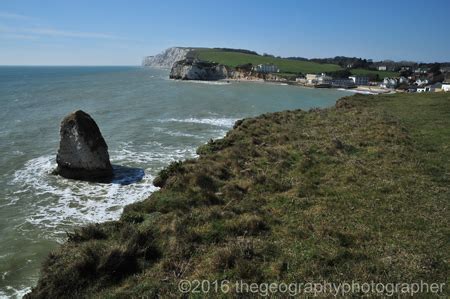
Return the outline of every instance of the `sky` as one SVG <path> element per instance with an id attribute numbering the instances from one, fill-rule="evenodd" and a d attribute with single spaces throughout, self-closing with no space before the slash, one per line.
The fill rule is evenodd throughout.
<path id="1" fill-rule="evenodd" d="M 375 59 L 410 60 L 423 62 L 450 61 L 450 36 L 448 22 L 450 11 L 450 0 L 407 1 L 395 0 L 361 0 L 357 1 L 347 0 L 284 0 L 275 1 L 265 0 L 235 0 L 219 1 L 192 0 L 188 1 L 176 0 L 153 1 L 123 0 L 0 0 L 0 65 L 139 65 L 144 56 L 156 54 L 171 46 L 244 48 L 278 56 L 299 56 L 309 58 L 320 57 L 349 56 Z"/>

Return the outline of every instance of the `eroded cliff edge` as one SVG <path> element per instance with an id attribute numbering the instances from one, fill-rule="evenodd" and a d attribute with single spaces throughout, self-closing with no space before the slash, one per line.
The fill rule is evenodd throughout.
<path id="1" fill-rule="evenodd" d="M 157 68 L 171 69 L 175 62 L 185 59 L 192 48 L 176 47 L 166 49 L 163 53 L 158 54 L 154 56 L 148 56 L 144 58 L 142 62 L 142 66 L 156 67 Z"/>
<path id="2" fill-rule="evenodd" d="M 175 62 L 171 69 L 169 77 L 172 79 L 191 80 L 196 80 L 213 81 L 227 78 L 232 77 L 233 71 L 224 65 L 212 62 L 201 61 L 194 59 L 185 59 L 180 61 Z"/>

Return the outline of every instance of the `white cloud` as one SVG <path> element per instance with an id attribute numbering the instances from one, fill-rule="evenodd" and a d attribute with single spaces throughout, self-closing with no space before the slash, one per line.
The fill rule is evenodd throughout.
<path id="1" fill-rule="evenodd" d="M 36 40 L 39 38 L 37 37 L 32 35 L 22 34 L 11 33 L 5 33 L 7 34 L 2 34 L 1 33 L 0 38 L 12 39 L 25 40 Z"/>
<path id="2" fill-rule="evenodd" d="M 4 12 L 0 11 L 0 18 L 4 19 L 21 20 L 34 20 L 36 19 L 32 17 L 19 14 L 7 12 Z"/>
<path id="3" fill-rule="evenodd" d="M 114 35 L 102 33 L 90 32 L 81 32 L 73 31 L 61 30 L 50 28 L 32 28 L 30 29 L 25 29 L 22 31 L 32 34 L 46 36 L 62 37 L 81 38 L 105 39 L 122 39 L 119 37 Z"/>

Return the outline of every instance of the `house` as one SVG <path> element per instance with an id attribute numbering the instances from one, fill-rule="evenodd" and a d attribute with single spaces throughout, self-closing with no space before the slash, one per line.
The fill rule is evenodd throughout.
<path id="1" fill-rule="evenodd" d="M 450 83 L 442 83 L 442 91 L 446 92 L 450 92 Z"/>
<path id="2" fill-rule="evenodd" d="M 427 73 L 429 69 L 427 68 L 421 67 L 423 68 L 418 68 L 414 70 L 414 73 L 422 74 L 426 74 Z"/>
<path id="3" fill-rule="evenodd" d="M 353 80 L 349 78 L 335 78 L 337 79 L 333 79 L 331 85 L 336 88 L 351 88 L 355 87 L 355 85 L 354 80 Z"/>
<path id="4" fill-rule="evenodd" d="M 413 83 L 418 86 L 423 86 L 427 84 L 428 84 L 429 80 L 428 82 L 428 79 L 424 79 L 420 78 L 418 79 Z"/>
<path id="5" fill-rule="evenodd" d="M 378 67 L 378 71 L 386 71 L 387 70 L 387 66 L 385 65 L 381 65 L 379 66 Z"/>
<path id="6" fill-rule="evenodd" d="M 417 88 L 417 92 L 420 93 L 429 92 L 431 91 L 431 87 L 429 84 L 428 86 L 420 87 Z"/>
<path id="7" fill-rule="evenodd" d="M 323 73 L 321 74 L 307 74 L 306 77 L 306 84 L 309 85 L 313 85 L 315 86 L 320 85 L 322 86 L 327 85 L 331 85 L 332 81 L 332 77 L 329 76 Z"/>
<path id="8" fill-rule="evenodd" d="M 353 81 L 354 85 L 359 85 L 357 86 L 365 85 L 369 85 L 369 78 L 365 76 L 350 76 L 349 79 L 351 79 Z"/>
<path id="9" fill-rule="evenodd" d="M 253 70 L 259 73 L 275 73 L 279 72 L 279 70 L 277 66 L 273 64 L 260 64 L 254 67 L 253 66 Z"/>
<path id="10" fill-rule="evenodd" d="M 442 92 L 442 83 L 436 83 L 432 85 L 431 86 L 430 91 L 433 92 Z"/>
<path id="11" fill-rule="evenodd" d="M 317 84 L 320 85 L 331 85 L 332 81 L 332 77 L 327 75 L 324 73 L 323 73 L 318 77 Z"/>
<path id="12" fill-rule="evenodd" d="M 440 69 L 441 73 L 450 73 L 450 66 L 445 66 L 447 67 L 441 67 Z"/>
<path id="13" fill-rule="evenodd" d="M 390 78 L 386 77 L 380 85 L 381 87 L 386 88 L 392 89 L 397 87 L 398 83 L 398 80 L 395 78 Z"/>

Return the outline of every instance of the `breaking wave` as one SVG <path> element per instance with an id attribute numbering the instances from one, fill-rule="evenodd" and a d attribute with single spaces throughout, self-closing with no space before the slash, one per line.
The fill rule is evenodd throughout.
<path id="1" fill-rule="evenodd" d="M 164 119 L 159 121 L 162 122 L 171 122 L 190 123 L 205 124 L 214 126 L 230 128 L 233 127 L 234 123 L 239 119 L 237 118 L 186 118 L 182 119 L 172 118 L 168 118 L 170 119 Z"/>
<path id="2" fill-rule="evenodd" d="M 49 234 L 46 238 L 57 239 L 67 230 L 78 224 L 84 224 L 94 222 L 100 222 L 118 219 L 122 212 L 124 206 L 145 199 L 158 188 L 153 186 L 152 182 L 158 170 L 172 161 L 195 157 L 195 147 L 184 148 L 164 147 L 157 143 L 151 143 L 153 147 L 160 146 L 159 150 L 147 152 L 137 152 L 131 149 L 132 144 L 124 144 L 120 150 L 110 152 L 112 164 L 127 165 L 138 165 L 144 169 L 142 180 L 129 184 L 112 183 L 108 184 L 103 184 L 72 180 L 50 174 L 56 167 L 54 155 L 46 155 L 32 159 L 25 163 L 24 167 L 15 172 L 11 184 L 22 185 L 21 189 L 14 192 L 11 196 L 12 202 L 26 201 L 26 205 L 29 210 L 26 221 L 21 229 L 26 230 L 27 225 L 39 226 Z"/>

